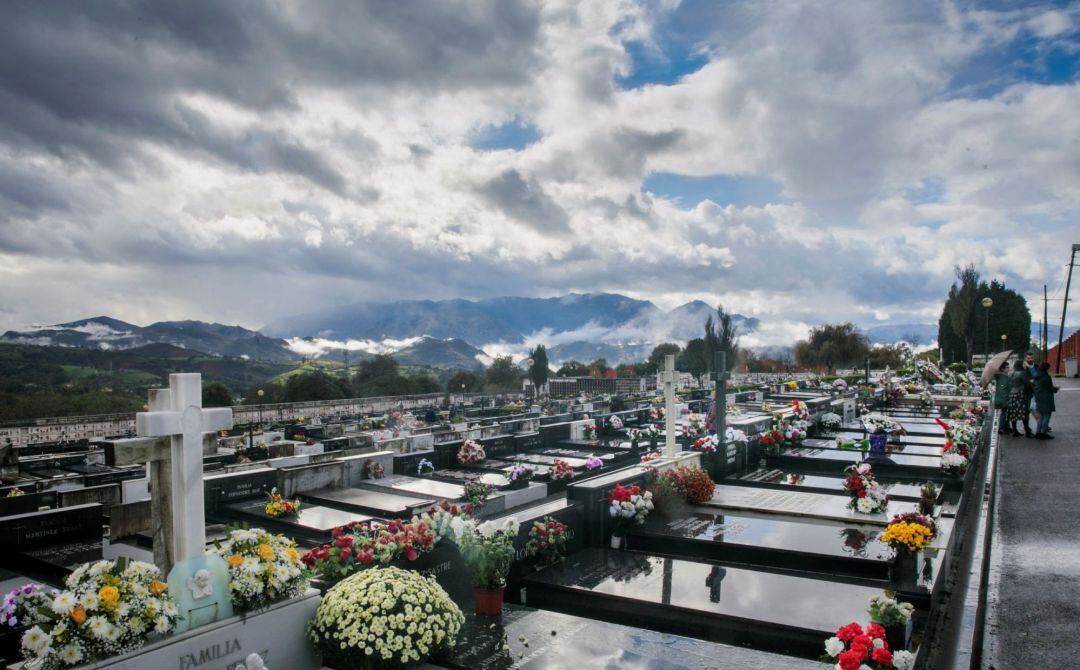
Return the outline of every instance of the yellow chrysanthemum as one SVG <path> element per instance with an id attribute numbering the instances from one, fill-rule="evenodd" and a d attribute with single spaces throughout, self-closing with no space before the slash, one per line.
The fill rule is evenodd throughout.
<path id="1" fill-rule="evenodd" d="M 101 602 L 107 604 L 115 604 L 119 598 L 119 592 L 117 588 L 110 586 L 105 586 L 99 590 L 98 595 Z"/>

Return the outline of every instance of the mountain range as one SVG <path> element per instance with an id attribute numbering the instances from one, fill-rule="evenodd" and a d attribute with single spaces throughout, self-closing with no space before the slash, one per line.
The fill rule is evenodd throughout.
<path id="1" fill-rule="evenodd" d="M 521 359 L 534 344 L 545 343 L 553 366 L 572 359 L 585 362 L 604 357 L 610 365 L 644 360 L 658 342 L 683 342 L 702 335 L 705 320 L 716 311 L 704 301 L 692 301 L 666 311 L 651 302 L 608 292 L 545 298 L 506 297 L 480 300 L 417 300 L 386 302 L 366 302 L 268 323 L 259 332 L 239 326 L 190 320 L 164 321 L 142 326 L 105 316 L 3 333 L 0 342 L 123 351 L 153 344 L 165 344 L 221 357 L 277 362 L 323 357 L 356 362 L 379 353 L 390 353 L 403 364 L 451 369 L 466 369 L 489 363 L 496 354 L 509 353 Z M 863 331 L 873 343 L 890 343 L 915 339 L 924 346 L 936 341 L 937 324 L 901 324 L 870 327 Z M 759 328 L 759 320 L 735 314 L 733 319 L 743 335 Z"/>

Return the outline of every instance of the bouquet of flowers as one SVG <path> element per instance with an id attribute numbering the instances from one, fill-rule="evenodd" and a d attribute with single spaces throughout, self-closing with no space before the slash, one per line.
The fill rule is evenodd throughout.
<path id="1" fill-rule="evenodd" d="M 332 544 L 315 548 L 303 555 L 300 560 L 323 576 L 341 576 L 369 567 L 386 564 L 402 558 L 413 562 L 422 554 L 432 550 L 440 537 L 436 533 L 431 521 L 415 517 L 411 522 L 396 519 L 385 522 L 353 522 L 332 530 Z"/>
<path id="2" fill-rule="evenodd" d="M 798 385 L 797 381 L 793 380 L 788 380 L 783 384 L 788 391 L 794 391 L 798 390 Z"/>
<path id="3" fill-rule="evenodd" d="M 800 443 L 807 437 L 808 425 L 806 420 L 800 419 L 796 419 L 787 423 L 783 430 L 784 435 L 784 439 L 788 444 L 796 445 Z"/>
<path id="4" fill-rule="evenodd" d="M 663 454 L 659 451 L 655 451 L 646 454 L 641 457 L 641 463 L 648 463 L 663 458 Z"/>
<path id="5" fill-rule="evenodd" d="M 280 518 L 292 516 L 296 514 L 300 508 L 300 504 L 299 500 L 287 500 L 282 497 L 275 486 L 268 495 L 268 501 L 264 509 L 268 517 L 275 518 Z"/>
<path id="6" fill-rule="evenodd" d="M 871 597 L 868 610 L 872 622 L 885 627 L 906 625 L 910 620 L 914 610 L 910 603 L 900 602 L 887 595 Z"/>
<path id="7" fill-rule="evenodd" d="M 151 634 L 164 635 L 173 630 L 179 614 L 156 567 L 148 563 L 121 558 L 114 561 L 104 560 L 82 565 L 65 578 L 66 589 L 58 593 L 47 608 L 40 608 L 38 612 L 49 621 L 35 625 L 25 632 L 22 639 L 22 648 L 26 659 L 40 663 L 36 667 L 49 670 L 94 662 L 134 650 L 144 645 Z"/>
<path id="8" fill-rule="evenodd" d="M 431 461 L 427 459 L 421 459 L 417 466 L 417 474 L 420 476 L 431 474 L 435 472 L 435 467 Z"/>
<path id="9" fill-rule="evenodd" d="M 747 435 L 741 430 L 731 428 L 730 426 L 725 429 L 725 437 L 727 442 L 736 442 L 743 443 L 747 442 Z"/>
<path id="10" fill-rule="evenodd" d="M 486 452 L 479 443 L 469 439 L 465 439 L 456 456 L 458 463 L 462 465 L 471 465 L 482 462 L 486 459 Z"/>
<path id="11" fill-rule="evenodd" d="M 927 527 L 930 531 L 932 540 L 936 536 L 937 532 L 936 524 L 932 517 L 918 512 L 906 512 L 894 516 L 890 523 L 899 523 L 901 522 L 918 524 Z"/>
<path id="12" fill-rule="evenodd" d="M 530 529 L 528 541 L 526 545 L 526 553 L 529 557 L 540 558 L 540 565 L 552 565 L 566 556 L 567 530 L 566 525 L 549 516 L 541 520 L 535 521 Z"/>
<path id="13" fill-rule="evenodd" d="M 645 428 L 644 435 L 652 442 L 656 441 L 660 435 L 660 431 L 655 425 L 651 424 Z"/>
<path id="14" fill-rule="evenodd" d="M 553 463 L 550 471 L 552 480 L 557 481 L 567 481 L 573 478 L 574 474 L 573 468 L 565 461 L 556 458 Z M 588 463 L 586 463 L 587 468 Z"/>
<path id="15" fill-rule="evenodd" d="M 597 437 L 597 428 L 596 423 L 586 423 L 583 427 L 583 439 L 588 440 L 595 440 Z"/>
<path id="16" fill-rule="evenodd" d="M 326 593 L 307 629 L 307 635 L 328 665 L 345 670 L 393 669 L 413 667 L 440 651 L 453 648 L 464 621 L 462 612 L 435 580 L 410 570 L 388 567 L 369 570 L 345 579 Z"/>
<path id="17" fill-rule="evenodd" d="M 715 484 L 703 469 L 696 467 L 679 466 L 674 468 L 666 470 L 659 475 L 658 482 L 667 485 L 662 488 L 677 492 L 683 499 L 693 504 L 702 504 L 712 499 L 715 488 Z"/>
<path id="18" fill-rule="evenodd" d="M 842 392 L 846 391 L 848 389 L 848 385 L 847 381 L 841 378 L 839 378 L 832 381 L 832 388 L 837 391 Z"/>
<path id="19" fill-rule="evenodd" d="M 873 623 L 864 629 L 854 622 L 840 628 L 834 636 L 825 641 L 825 656 L 821 657 L 823 662 L 835 665 L 838 670 L 883 670 L 887 669 L 910 670 L 914 667 L 915 659 L 913 654 L 905 650 L 890 651 L 885 639 L 886 635 L 885 629 L 879 624 Z"/>
<path id="20" fill-rule="evenodd" d="M 620 417 L 616 415 L 612 415 L 609 419 L 608 423 L 609 427 L 612 431 L 616 431 L 621 430 L 624 426 L 624 424 Z"/>
<path id="21" fill-rule="evenodd" d="M 639 448 L 642 431 L 633 428 L 626 431 L 631 444 L 631 448 L 635 450 Z"/>
<path id="22" fill-rule="evenodd" d="M 940 369 L 935 365 L 927 360 L 916 360 L 916 366 L 919 373 L 926 381 L 932 384 L 944 382 L 944 376 Z"/>
<path id="23" fill-rule="evenodd" d="M 967 457 L 971 448 L 975 445 L 978 437 L 978 429 L 971 424 L 964 421 L 958 421 L 946 422 L 936 418 L 935 420 L 945 433 L 946 439 L 957 445 L 956 451 Z"/>
<path id="24" fill-rule="evenodd" d="M 525 483 L 532 479 L 535 474 L 535 470 L 534 466 L 528 464 L 517 462 L 505 473 L 511 483 Z"/>
<path id="25" fill-rule="evenodd" d="M 893 433 L 901 430 L 901 426 L 889 417 L 881 413 L 872 412 L 864 415 L 860 418 L 867 432 L 872 434 L 878 432 Z"/>
<path id="26" fill-rule="evenodd" d="M 683 437 L 690 439 L 694 439 L 704 432 L 704 418 L 699 414 L 691 414 L 687 416 L 686 420 L 682 422 L 681 429 Z"/>
<path id="27" fill-rule="evenodd" d="M 20 488 L 16 486 L 7 492 L 4 497 L 7 498 L 12 498 L 25 495 L 25 491 Z"/>
<path id="28" fill-rule="evenodd" d="M 21 587 L 17 587 L 5 595 L 0 610 L 0 627 L 14 628 L 45 623 L 49 620 L 42 612 L 42 608 L 48 609 L 58 592 L 54 589 L 47 590 L 40 584 L 27 584 Z"/>
<path id="29" fill-rule="evenodd" d="M 696 451 L 700 451 L 711 454 L 716 452 L 719 446 L 719 440 L 715 434 L 709 434 L 694 441 L 691 448 Z"/>
<path id="30" fill-rule="evenodd" d="M 485 589 L 500 589 L 506 586 L 505 578 L 509 571 L 514 555 L 514 542 L 519 529 L 519 523 L 515 517 L 510 517 L 501 523 L 490 521 L 479 523 L 471 519 L 454 525 L 456 541 L 461 551 L 466 567 L 470 571 L 474 588 Z"/>
<path id="31" fill-rule="evenodd" d="M 777 451 L 785 438 L 784 433 L 775 428 L 770 428 L 759 435 L 758 440 L 768 451 Z"/>
<path id="32" fill-rule="evenodd" d="M 876 481 L 869 463 L 857 463 L 844 469 L 846 476 L 843 485 L 850 497 L 848 508 L 863 514 L 883 513 L 887 511 L 888 498 L 883 488 Z"/>
<path id="33" fill-rule="evenodd" d="M 233 605 L 241 610 L 251 610 L 299 595 L 307 589 L 308 579 L 294 541 L 279 534 L 272 534 L 262 529 L 248 529 L 232 530 L 227 540 L 216 547 L 216 553 L 226 560 L 229 567 L 229 586 Z"/>
<path id="34" fill-rule="evenodd" d="M 603 460 L 595 456 L 589 456 L 586 460 L 585 467 L 586 471 L 592 471 L 603 467 Z"/>
<path id="35" fill-rule="evenodd" d="M 482 506 L 486 501 L 495 491 L 495 487 L 489 484 L 484 483 L 477 478 L 468 478 L 463 482 L 464 494 L 464 498 L 471 504 L 477 506 Z"/>
<path id="36" fill-rule="evenodd" d="M 609 499 L 610 504 L 609 513 L 615 523 L 615 534 L 621 536 L 630 528 L 643 524 L 650 511 L 654 509 L 652 494 L 648 492 L 642 492 L 639 486 L 623 487 L 617 483 Z"/>
<path id="37" fill-rule="evenodd" d="M 894 520 L 886 528 L 880 539 L 898 551 L 903 551 L 914 553 L 926 547 L 933 538 L 933 531 L 927 526 L 914 521 Z"/>
<path id="38" fill-rule="evenodd" d="M 379 479 L 385 477 L 385 471 L 383 465 L 373 459 L 366 459 L 363 465 L 362 472 L 364 478 L 369 479 Z"/>
<path id="39" fill-rule="evenodd" d="M 958 474 L 962 475 L 966 470 L 969 464 L 969 459 L 957 452 L 953 451 L 943 451 L 941 458 L 941 466 L 943 471 L 950 474 Z"/>
<path id="40" fill-rule="evenodd" d="M 835 413 L 830 412 L 821 416 L 819 423 L 822 429 L 827 432 L 831 432 L 839 429 L 842 424 L 842 417 Z"/>

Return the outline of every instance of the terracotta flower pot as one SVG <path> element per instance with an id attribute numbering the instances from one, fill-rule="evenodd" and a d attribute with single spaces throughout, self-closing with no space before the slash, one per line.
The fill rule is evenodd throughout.
<path id="1" fill-rule="evenodd" d="M 475 613 L 479 615 L 490 615 L 495 616 L 500 615 L 502 611 L 504 591 L 504 588 L 494 589 L 474 588 Z"/>

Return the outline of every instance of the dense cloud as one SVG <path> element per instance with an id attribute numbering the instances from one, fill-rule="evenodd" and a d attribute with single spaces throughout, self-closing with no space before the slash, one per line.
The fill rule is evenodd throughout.
<path id="1" fill-rule="evenodd" d="M 430 3 L 11 2 L 4 5 L 0 57 L 0 329 L 105 313 L 139 323 L 166 318 L 203 318 L 257 327 L 282 317 L 367 300 L 611 291 L 654 300 L 666 307 L 699 297 L 760 318 L 779 341 L 820 320 L 925 321 L 936 316 L 955 264 L 970 261 L 1028 293 L 1057 282 L 1080 207 L 1080 87 L 1076 80 L 1080 11 L 1069 7 L 986 8 L 969 2 L 762 3 L 462 0 Z M 775 202 L 750 204 L 644 189 L 653 173 L 759 179 L 778 185 Z M 525 126 L 537 137 L 502 149 L 475 149 L 471 141 L 482 129 Z M 665 80 L 634 79 L 651 66 L 676 72 Z"/>

